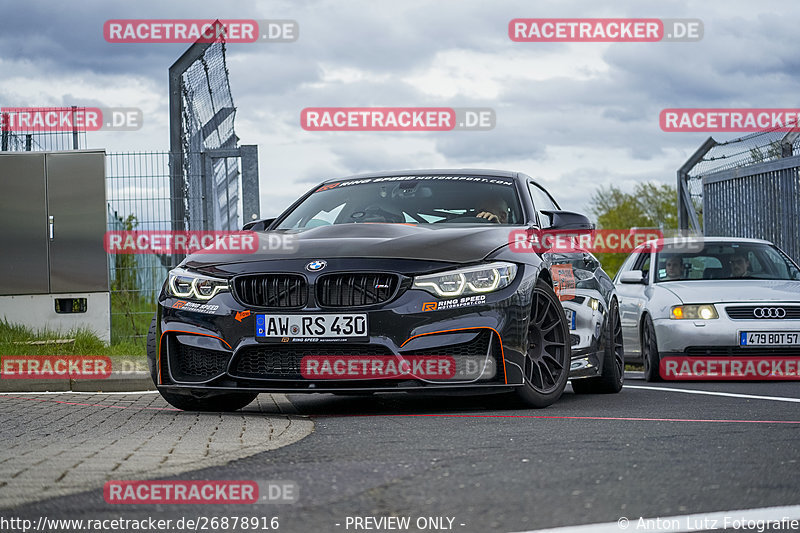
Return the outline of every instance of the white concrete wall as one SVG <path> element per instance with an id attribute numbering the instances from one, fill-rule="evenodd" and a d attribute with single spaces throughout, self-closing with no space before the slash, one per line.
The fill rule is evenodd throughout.
<path id="1" fill-rule="evenodd" d="M 83 293 L 0 296 L 0 318 L 5 318 L 9 323 L 20 324 L 35 330 L 46 329 L 63 332 L 79 328 L 86 328 L 92 331 L 104 342 L 110 343 L 110 292 L 101 293 Z M 83 313 L 75 313 L 61 314 L 55 312 L 55 302 L 56 298 L 87 298 L 87 311 Z"/>

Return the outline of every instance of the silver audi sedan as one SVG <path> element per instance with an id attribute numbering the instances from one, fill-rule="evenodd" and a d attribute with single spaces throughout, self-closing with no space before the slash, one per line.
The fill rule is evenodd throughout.
<path id="1" fill-rule="evenodd" d="M 716 357 L 800 355 L 800 269 L 785 253 L 768 241 L 742 238 L 706 237 L 699 241 L 665 239 L 661 242 L 651 241 L 634 250 L 621 267 L 614 280 L 617 290 L 626 362 L 643 362 L 647 381 L 657 381 L 663 377 L 659 370 L 662 358 L 673 356 Z"/>

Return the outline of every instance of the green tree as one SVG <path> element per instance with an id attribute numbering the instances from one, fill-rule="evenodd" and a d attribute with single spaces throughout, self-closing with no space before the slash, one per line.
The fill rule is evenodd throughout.
<path id="1" fill-rule="evenodd" d="M 658 228 L 663 231 L 677 229 L 678 225 L 676 200 L 677 196 L 676 188 L 668 185 L 648 182 L 638 184 L 632 193 L 626 193 L 616 186 L 600 187 L 590 199 L 590 213 L 596 217 L 598 229 Z M 606 271 L 613 277 L 627 256 L 623 253 L 601 253 L 596 255 Z"/>

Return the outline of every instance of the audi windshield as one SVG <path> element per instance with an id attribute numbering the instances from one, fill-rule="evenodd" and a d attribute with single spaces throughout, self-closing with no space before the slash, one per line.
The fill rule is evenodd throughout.
<path id="1" fill-rule="evenodd" d="M 656 282 L 729 279 L 800 280 L 800 270 L 788 257 L 775 247 L 764 243 L 735 242 L 709 243 L 699 252 L 681 253 L 678 248 L 667 246 L 657 254 L 657 269 L 655 278 Z"/>

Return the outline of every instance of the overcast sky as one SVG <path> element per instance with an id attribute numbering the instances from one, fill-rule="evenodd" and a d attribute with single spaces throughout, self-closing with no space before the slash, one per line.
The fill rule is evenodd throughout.
<path id="1" fill-rule="evenodd" d="M 140 0 L 135 2 L 0 0 L 0 106 L 134 106 L 143 109 L 145 125 L 139 132 L 89 132 L 88 144 L 111 152 L 168 149 L 167 69 L 188 45 L 182 44 L 110 44 L 103 39 L 103 22 L 109 19 L 152 18 L 294 19 L 299 23 L 300 39 L 290 44 L 228 44 L 228 63 L 241 143 L 259 145 L 262 216 L 274 216 L 312 185 L 326 178 L 369 171 L 415 168 L 491 168 L 523 171 L 544 183 L 565 209 L 586 210 L 591 194 L 601 185 L 615 184 L 626 190 L 645 180 L 674 184 L 676 171 L 709 133 L 664 133 L 659 128 L 659 111 L 675 107 L 798 107 L 800 56 L 796 47 L 800 4 L 783 1 L 582 2 L 558 1 L 405 1 Z M 698 42 L 602 43 L 519 43 L 510 41 L 507 30 L 511 18 L 702 18 L 705 38 Z M 498 120 L 492 131 L 402 132 L 308 132 L 299 127 L 303 107 L 492 107 Z M 734 134 L 714 134 L 717 139 L 732 138 Z"/>

